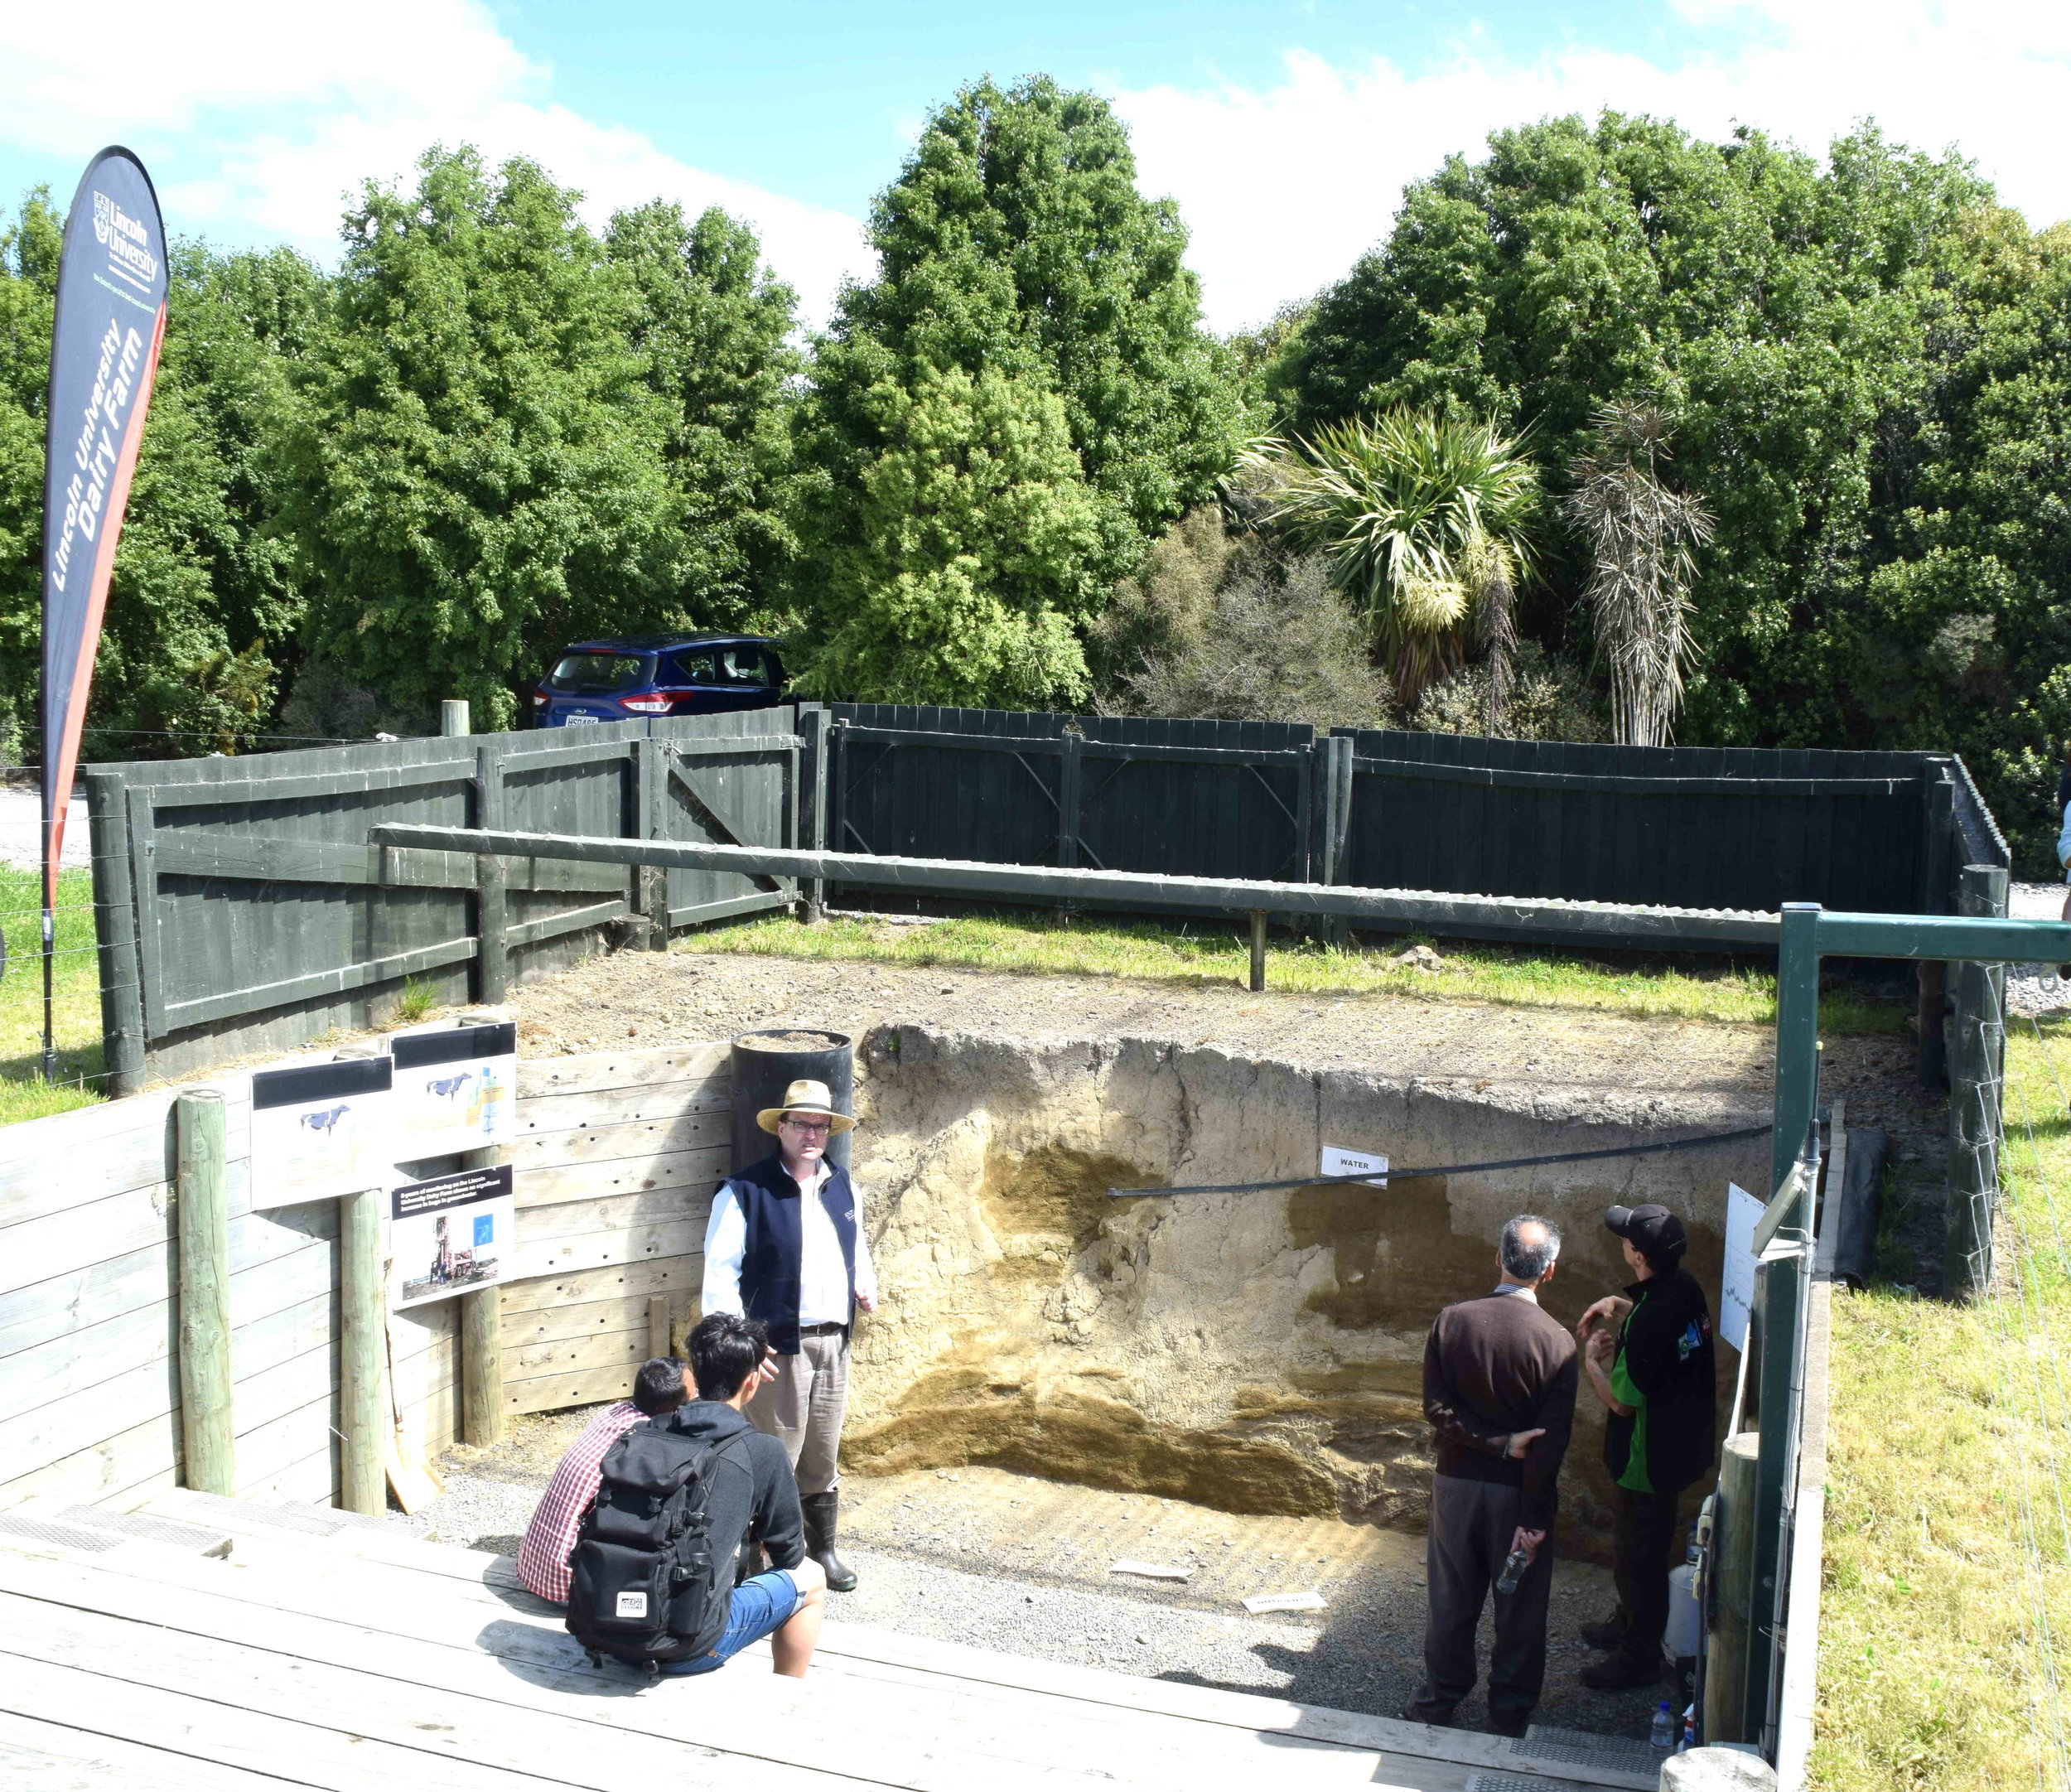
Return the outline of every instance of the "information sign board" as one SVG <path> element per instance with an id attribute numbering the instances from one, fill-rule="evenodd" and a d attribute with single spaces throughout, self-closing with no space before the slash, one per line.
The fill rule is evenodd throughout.
<path id="1" fill-rule="evenodd" d="M 392 1309 L 410 1308 L 507 1280 L 514 1264 L 514 1200 L 511 1167 L 504 1164 L 398 1186 L 392 1190 L 389 1246 Z"/>
<path id="2" fill-rule="evenodd" d="M 384 1186 L 393 1178 L 387 1118 L 392 1082 L 392 1062 L 382 1056 L 321 1060 L 257 1071 L 252 1075 L 251 1164 L 253 1208 L 271 1209 Z"/>
<path id="3" fill-rule="evenodd" d="M 401 1162 L 481 1148 L 510 1138 L 514 1124 L 516 1071 L 515 1026 L 508 1022 L 473 1025 L 441 1024 L 393 1033 L 387 1041 L 395 1066 L 391 1157 Z"/>

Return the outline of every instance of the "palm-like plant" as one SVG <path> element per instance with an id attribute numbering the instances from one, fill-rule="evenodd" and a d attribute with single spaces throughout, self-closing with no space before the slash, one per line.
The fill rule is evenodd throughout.
<path id="1" fill-rule="evenodd" d="M 1591 546 L 1594 563 L 1584 598 L 1593 611 L 1596 638 L 1609 662 L 1612 687 L 1614 737 L 1621 743 L 1669 745 L 1694 647 L 1688 630 L 1688 587 L 1696 571 L 1696 550 L 1712 537 L 1713 514 L 1700 498 L 1669 489 L 1661 474 L 1670 456 L 1670 420 L 1663 408 L 1643 401 L 1621 401 L 1602 407 L 1595 418 L 1593 445 L 1570 462 L 1576 489 L 1562 500 L 1562 511 Z"/>
<path id="2" fill-rule="evenodd" d="M 1396 408 L 1370 420 L 1355 418 L 1326 427 L 1296 445 L 1269 438 L 1248 450 L 1246 464 L 1272 481 L 1264 519 L 1328 556 L 1335 581 L 1360 611 L 1402 704 L 1410 708 L 1427 686 L 1458 669 L 1470 645 L 1478 645 L 1490 662 L 1489 731 L 1495 732 L 1505 687 L 1515 594 L 1535 565 L 1529 531 L 1540 495 L 1537 467 L 1492 424 Z"/>

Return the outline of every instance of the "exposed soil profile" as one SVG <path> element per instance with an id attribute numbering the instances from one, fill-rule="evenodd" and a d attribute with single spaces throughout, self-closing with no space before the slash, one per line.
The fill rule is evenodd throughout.
<path id="1" fill-rule="evenodd" d="M 1511 1213 L 1534 1210 L 1562 1224 L 1567 1245 L 1545 1305 L 1565 1322 L 1626 1278 L 1600 1214 L 1614 1200 L 1663 1200 L 1692 1226 L 1691 1268 L 1716 1287 L 1726 1181 L 1759 1186 L 1766 1168 L 1765 1140 L 1659 1156 L 1492 1174 L 1394 1180 L 1385 1190 L 1319 1185 L 1271 1192 L 1109 1200 L 1107 1189 L 1313 1176 L 1324 1143 L 1386 1152 L 1398 1164 L 1460 1162 L 1633 1143 L 1760 1123 L 1764 1111 L 1702 1097 L 1436 1088 L 1375 1072 L 1322 1070 L 1144 1041 L 1018 1042 L 909 1026 L 874 1029 L 859 1050 L 856 1173 L 869 1192 L 884 1307 L 859 1333 L 843 1465 L 862 1474 L 982 1463 L 1100 1487 L 1185 1499 L 1237 1513 L 1325 1516 L 1421 1529 L 1428 1487 L 1429 1432 L 1420 1408 L 1423 1338 L 1439 1307 L 1492 1286 L 1496 1235 Z M 1584 1398 L 1563 1480 L 1570 1548 L 1599 1554 L 1610 1516 L 1594 1403 Z"/>

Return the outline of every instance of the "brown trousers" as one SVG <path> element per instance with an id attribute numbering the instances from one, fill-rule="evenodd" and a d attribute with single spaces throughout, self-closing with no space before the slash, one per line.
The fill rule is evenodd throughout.
<path id="1" fill-rule="evenodd" d="M 1488 1705 L 1491 1713 L 1521 1719 L 1536 1706 L 1544 1682 L 1553 1542 L 1550 1531 L 1513 1594 L 1493 1592 L 1519 1523 L 1522 1497 L 1516 1488 L 1434 1475 L 1427 1537 L 1428 1621 L 1424 1648 L 1426 1684 L 1412 1704 L 1434 1717 L 1444 1717 L 1472 1690 L 1476 1682 L 1475 1634 L 1483 1606 L 1494 1596 L 1494 1635 L 1489 1677 Z"/>
<path id="2" fill-rule="evenodd" d="M 838 1451 L 846 1408 L 849 1342 L 845 1331 L 801 1336 L 797 1355 L 779 1355 L 777 1378 L 759 1389 L 745 1408 L 745 1415 L 758 1430 L 784 1443 L 802 1498 L 832 1490 L 838 1485 Z"/>

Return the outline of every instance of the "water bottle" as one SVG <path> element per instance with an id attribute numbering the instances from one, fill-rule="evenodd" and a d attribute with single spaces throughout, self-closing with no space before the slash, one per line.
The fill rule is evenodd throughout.
<path id="1" fill-rule="evenodd" d="M 1653 1747 L 1666 1752 L 1674 1746 L 1677 1727 L 1670 1701 L 1663 1699 L 1659 1702 L 1650 1727 L 1649 1741 Z"/>
<path id="2" fill-rule="evenodd" d="M 1496 1592 L 1504 1596 L 1513 1594 L 1533 1560 L 1531 1553 L 1520 1545 L 1510 1552 L 1495 1582 Z"/>

